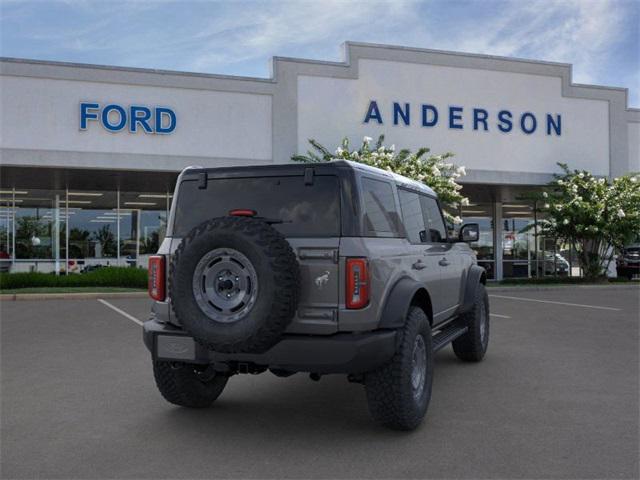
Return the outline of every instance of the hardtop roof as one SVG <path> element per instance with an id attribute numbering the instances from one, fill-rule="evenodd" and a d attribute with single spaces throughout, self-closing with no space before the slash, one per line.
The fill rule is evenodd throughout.
<path id="1" fill-rule="evenodd" d="M 213 167 L 190 166 L 184 169 L 180 176 L 184 176 L 206 172 L 207 176 L 222 177 L 273 175 L 303 175 L 306 168 L 313 168 L 316 174 L 330 174 L 332 170 L 336 173 L 340 170 L 349 169 L 370 175 L 382 177 L 392 181 L 398 185 L 421 191 L 432 196 L 436 196 L 435 192 L 425 184 L 395 173 L 375 167 L 356 162 L 345 160 L 337 160 L 328 162 L 308 163 L 292 163 Z"/>

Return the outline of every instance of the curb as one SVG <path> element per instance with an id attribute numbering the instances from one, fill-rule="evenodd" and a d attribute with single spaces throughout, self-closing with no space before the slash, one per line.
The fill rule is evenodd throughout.
<path id="1" fill-rule="evenodd" d="M 517 285 L 509 286 L 491 286 L 487 287 L 487 291 L 490 295 L 491 292 L 509 292 L 518 291 L 522 292 L 529 291 L 544 291 L 570 289 L 607 289 L 630 290 L 636 290 L 640 291 L 640 284 L 631 285 L 623 284 L 618 285 L 612 284 L 608 285 L 604 284 L 605 285 L 529 285 L 515 286 Z"/>
<path id="2" fill-rule="evenodd" d="M 0 294 L 0 301 L 13 301 L 36 300 L 74 300 L 108 298 L 148 298 L 148 294 L 145 290 L 141 292 L 106 292 L 102 293 L 98 292 L 82 293 L 52 293 L 48 294 L 44 293 L 20 294 Z"/>

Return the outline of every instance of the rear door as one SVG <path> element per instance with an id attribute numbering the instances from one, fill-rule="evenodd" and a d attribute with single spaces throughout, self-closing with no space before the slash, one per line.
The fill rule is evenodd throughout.
<path id="1" fill-rule="evenodd" d="M 405 229 L 414 254 L 410 259 L 406 268 L 413 273 L 422 284 L 424 284 L 431 298 L 434 321 L 438 322 L 443 316 L 443 311 L 447 308 L 444 300 L 446 293 L 441 282 L 441 269 L 438 263 L 441 251 L 440 245 L 434 245 L 429 240 L 427 218 L 424 214 L 421 199 L 422 195 L 414 191 L 399 187 L 398 190 Z"/>
<path id="2" fill-rule="evenodd" d="M 463 266 L 455 244 L 448 241 L 447 233 L 441 210 L 436 198 L 425 195 L 420 195 L 422 210 L 428 230 L 428 239 L 429 245 L 427 254 L 433 261 L 440 274 L 440 303 L 442 308 L 436 321 L 445 320 L 454 313 L 459 304 L 462 273 Z"/>

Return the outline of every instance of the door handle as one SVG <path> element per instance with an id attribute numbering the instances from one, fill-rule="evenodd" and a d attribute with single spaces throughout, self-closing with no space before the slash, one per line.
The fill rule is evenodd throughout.
<path id="1" fill-rule="evenodd" d="M 446 258 L 443 258 L 438 262 L 440 266 L 447 266 L 451 263 L 449 262 L 448 262 Z"/>
<path id="2" fill-rule="evenodd" d="M 421 270 L 427 267 L 427 265 L 420 260 L 417 260 L 416 262 L 412 264 L 412 268 L 416 270 Z"/>

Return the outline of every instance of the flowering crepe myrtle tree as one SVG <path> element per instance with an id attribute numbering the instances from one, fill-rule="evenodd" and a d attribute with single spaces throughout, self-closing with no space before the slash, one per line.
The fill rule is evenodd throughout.
<path id="1" fill-rule="evenodd" d="M 634 240 L 640 232 L 640 174 L 631 174 L 610 180 L 595 177 L 587 171 L 571 170 L 563 163 L 557 163 L 564 172 L 556 177 L 541 194 L 539 211 L 546 214 L 546 219 L 540 222 L 542 234 L 570 243 L 577 252 L 580 265 L 586 278 L 593 279 L 605 275 L 615 250 L 619 250 Z"/>
<path id="2" fill-rule="evenodd" d="M 459 177 L 466 175 L 465 167 L 446 161 L 455 155 L 451 152 L 440 155 L 427 155 L 431 149 L 424 147 L 415 152 L 405 149 L 396 152 L 394 144 L 389 147 L 384 146 L 384 135 L 380 135 L 376 143 L 372 145 L 372 138 L 365 136 L 361 145 L 357 150 L 351 150 L 349 139 L 345 137 L 338 148 L 333 153 L 313 139 L 308 140 L 314 150 L 309 150 L 306 155 L 294 155 L 291 160 L 307 163 L 327 162 L 338 160 L 349 160 L 376 167 L 399 174 L 423 183 L 433 189 L 443 204 L 453 209 L 457 209 L 459 205 L 464 206 L 469 205 L 469 199 L 460 193 L 462 186 L 457 183 Z M 461 218 L 442 211 L 448 221 L 457 224 L 462 223 Z"/>

